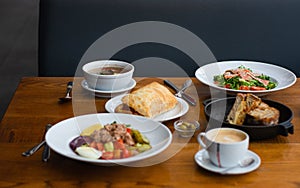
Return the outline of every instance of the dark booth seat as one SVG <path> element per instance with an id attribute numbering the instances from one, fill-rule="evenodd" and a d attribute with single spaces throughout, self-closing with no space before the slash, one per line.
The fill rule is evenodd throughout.
<path id="1" fill-rule="evenodd" d="M 191 32 L 201 39 L 208 47 L 215 57 L 205 57 L 197 62 L 182 50 L 166 44 L 147 42 L 131 45 L 117 52 L 112 57 L 104 56 L 99 53 L 99 57 L 92 57 L 96 59 L 104 59 L 108 58 L 124 60 L 130 62 L 149 57 L 159 57 L 148 59 L 149 63 L 153 60 L 167 60 L 174 63 L 184 70 L 190 76 L 194 76 L 194 72 L 199 66 L 216 61 L 229 60 L 249 60 L 260 61 L 282 66 L 291 70 L 299 77 L 300 73 L 300 68 L 297 64 L 300 59 L 299 47 L 300 41 L 300 26 L 298 22 L 300 15 L 300 2 L 295 0 L 249 0 L 245 1 L 235 0 L 154 0 L 148 1 L 134 0 L 40 0 L 39 33 L 39 76 L 74 76 L 77 67 L 87 49 L 98 39 L 109 32 L 117 28 L 131 23 L 147 21 L 158 21 L 174 24 Z M 184 41 L 184 33 L 180 39 Z M 164 71 L 157 68 L 157 72 Z M 195 55 L 199 49 L 195 49 Z M 115 42 L 120 39 L 116 38 Z"/>

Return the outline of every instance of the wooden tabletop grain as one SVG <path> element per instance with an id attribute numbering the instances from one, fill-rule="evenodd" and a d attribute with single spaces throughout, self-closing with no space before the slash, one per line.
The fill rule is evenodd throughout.
<path id="1" fill-rule="evenodd" d="M 49 162 L 43 162 L 41 156 L 42 150 L 37 151 L 34 155 L 27 157 L 22 156 L 21 153 L 40 142 L 44 139 L 44 130 L 46 123 L 55 124 L 59 121 L 79 115 L 93 113 L 102 113 L 106 112 L 104 105 L 109 98 L 98 98 L 81 87 L 81 78 L 51 77 L 27 77 L 22 79 L 8 108 L 0 124 L 0 146 L 1 150 L 0 159 L 0 187 L 133 187 L 137 186 L 144 187 L 251 187 L 300 187 L 300 85 L 299 80 L 290 88 L 264 96 L 264 98 L 276 101 L 286 105 L 291 108 L 294 114 L 292 122 L 294 126 L 294 134 L 287 136 L 279 136 L 270 139 L 250 142 L 249 149 L 259 155 L 261 159 L 261 164 L 259 168 L 249 173 L 241 175 L 220 175 L 201 168 L 194 160 L 194 155 L 201 149 L 196 140 L 196 135 L 206 129 L 207 123 L 204 115 L 202 101 L 210 97 L 210 89 L 202 84 L 195 78 L 191 78 L 194 84 L 187 92 L 198 99 L 198 104 L 194 107 L 190 106 L 189 112 L 185 115 L 189 118 L 198 119 L 202 128 L 177 152 L 173 156 L 158 164 L 142 167 L 112 166 L 108 167 L 94 165 L 73 160 L 62 156 L 52 151 Z M 58 98 L 64 96 L 66 89 L 67 81 L 74 81 L 73 96 L 75 100 L 65 103 L 59 103 Z M 134 78 L 137 82 L 136 88 L 153 81 L 163 82 L 163 78 Z M 180 87 L 186 78 L 167 78 Z M 175 119 L 163 123 L 174 133 L 173 124 Z"/>

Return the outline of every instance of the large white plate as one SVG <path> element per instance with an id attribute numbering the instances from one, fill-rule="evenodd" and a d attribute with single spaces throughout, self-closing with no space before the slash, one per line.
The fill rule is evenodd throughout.
<path id="1" fill-rule="evenodd" d="M 64 156 L 75 160 L 87 162 L 100 165 L 105 165 L 126 164 L 143 160 L 156 155 L 160 153 L 166 149 L 170 144 L 172 140 L 172 135 L 169 129 L 164 125 L 160 123 L 144 117 L 126 114 L 104 113 L 97 114 L 92 114 L 79 116 L 67 119 L 60 122 L 54 125 L 46 134 L 45 138 L 47 143 L 51 149 L 60 154 Z M 106 160 L 94 159 L 85 158 L 78 155 L 69 147 L 69 143 L 75 138 L 79 136 L 82 130 L 96 123 L 100 123 L 103 125 L 116 121 L 119 123 L 123 123 L 130 124 L 132 128 L 139 130 L 140 132 L 148 138 L 152 147 L 150 150 L 146 151 L 135 156 L 123 159 Z"/>
<path id="2" fill-rule="evenodd" d="M 195 73 L 196 78 L 201 82 L 211 87 L 231 93 L 252 93 L 260 95 L 285 89 L 291 86 L 295 83 L 297 78 L 294 73 L 282 67 L 270 64 L 260 62 L 248 61 L 221 61 L 223 62 L 218 62 L 205 65 L 197 69 Z M 246 68 L 250 68 L 253 72 L 257 73 L 261 73 L 270 76 L 273 81 L 277 82 L 278 85 L 274 89 L 261 91 L 239 90 L 229 89 L 217 86 L 215 83 L 214 85 L 213 76 L 223 74 L 226 70 L 231 69 L 235 69 L 243 64 Z"/>
<path id="3" fill-rule="evenodd" d="M 152 119 L 156 121 L 160 121 L 161 122 L 166 121 L 180 117 L 184 115 L 188 112 L 189 106 L 187 103 L 187 102 L 180 98 L 176 97 L 177 101 L 178 99 L 178 104 L 172 109 L 168 111 L 153 118 Z M 124 95 L 120 95 L 113 98 L 112 98 L 106 102 L 105 107 L 106 110 L 111 113 L 115 113 L 115 109 L 118 105 L 122 104 L 122 102 L 121 100 Z"/>

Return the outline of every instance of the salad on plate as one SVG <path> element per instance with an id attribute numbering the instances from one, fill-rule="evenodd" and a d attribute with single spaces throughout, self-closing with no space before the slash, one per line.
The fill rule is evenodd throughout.
<path id="1" fill-rule="evenodd" d="M 229 89 L 240 90 L 252 90 L 254 91 L 269 90 L 274 88 L 278 85 L 275 81 L 270 78 L 270 76 L 253 72 L 251 69 L 242 65 L 235 69 L 226 70 L 223 74 L 219 75 L 215 75 L 213 78 L 214 83 L 219 86 L 222 87 Z"/>

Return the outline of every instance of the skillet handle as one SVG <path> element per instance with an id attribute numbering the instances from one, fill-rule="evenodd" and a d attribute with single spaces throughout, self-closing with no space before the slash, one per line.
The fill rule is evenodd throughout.
<path id="1" fill-rule="evenodd" d="M 213 101 L 217 99 L 218 98 L 207 98 L 209 99 L 205 99 L 202 103 L 205 107 L 206 106 Z"/>
<path id="2" fill-rule="evenodd" d="M 288 133 L 293 134 L 294 134 L 294 127 L 292 123 L 290 123 L 288 129 Z"/>
<path id="3" fill-rule="evenodd" d="M 283 136 L 288 136 L 289 133 L 292 134 L 294 133 L 294 127 L 292 123 L 290 123 L 286 125 L 278 125 L 279 127 L 278 133 Z"/>
<path id="4" fill-rule="evenodd" d="M 222 98 L 210 98 L 206 99 L 203 101 L 202 102 L 203 105 L 206 106 L 210 103 L 216 100 L 220 99 Z"/>

